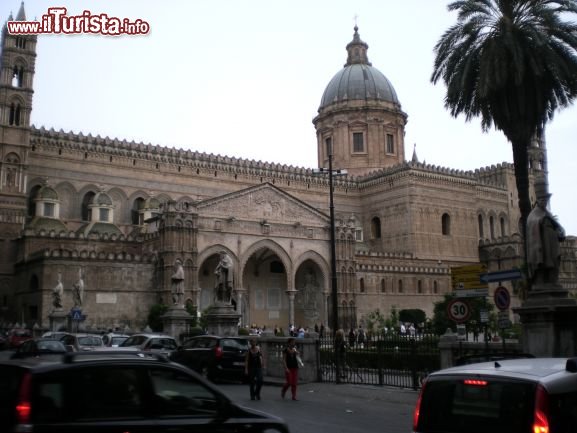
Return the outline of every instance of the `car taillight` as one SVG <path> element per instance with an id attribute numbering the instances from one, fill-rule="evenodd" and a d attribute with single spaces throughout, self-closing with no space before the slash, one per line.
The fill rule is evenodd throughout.
<path id="1" fill-rule="evenodd" d="M 30 399 L 31 395 L 31 375 L 28 373 L 26 373 L 23 378 L 20 387 L 20 389 L 16 406 L 16 418 L 18 424 L 30 424 L 31 403 Z"/>
<path id="2" fill-rule="evenodd" d="M 216 347 L 215 350 L 215 355 L 217 359 L 222 357 L 223 353 L 223 351 L 221 347 Z"/>
<path id="3" fill-rule="evenodd" d="M 463 381 L 465 385 L 474 386 L 487 386 L 488 384 L 488 382 L 484 380 L 480 380 L 468 379 Z"/>
<path id="4" fill-rule="evenodd" d="M 417 430 L 418 425 L 421 406 L 423 394 L 426 386 L 426 380 L 423 384 L 417 400 L 413 416 L 413 431 L 416 432 Z"/>
<path id="5" fill-rule="evenodd" d="M 547 391 L 540 384 L 536 391 L 536 397 L 534 413 L 533 429 L 533 433 L 549 433 L 549 424 L 548 420 L 549 406 L 549 399 Z"/>

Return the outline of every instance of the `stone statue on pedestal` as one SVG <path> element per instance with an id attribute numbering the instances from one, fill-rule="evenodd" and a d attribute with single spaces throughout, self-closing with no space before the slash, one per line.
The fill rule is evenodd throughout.
<path id="1" fill-rule="evenodd" d="M 184 271 L 181 260 L 177 259 L 175 262 L 173 275 L 171 276 L 172 288 L 172 299 L 174 305 L 183 305 L 183 300 L 185 291 L 184 286 Z"/>
<path id="2" fill-rule="evenodd" d="M 55 310 L 61 310 L 63 307 L 62 301 L 64 290 L 63 285 L 61 279 L 61 274 L 59 271 L 58 276 L 58 282 L 56 286 L 52 289 L 52 300 L 53 306 Z"/>
<path id="3" fill-rule="evenodd" d="M 233 262 L 230 256 L 224 251 L 220 251 L 220 260 L 214 272 L 216 276 L 215 295 L 215 299 L 216 303 L 222 303 L 230 305 L 231 303 L 233 284 Z"/>
<path id="4" fill-rule="evenodd" d="M 73 285 L 72 290 L 72 294 L 74 305 L 74 307 L 81 308 L 83 303 L 84 291 L 84 282 L 83 277 L 82 268 L 79 268 L 78 275 L 78 279 Z"/>
<path id="5" fill-rule="evenodd" d="M 528 275 L 531 282 L 532 289 L 551 287 L 558 285 L 558 280 L 560 264 L 560 244 L 565 238 L 565 231 L 554 216 L 550 213 L 547 207 L 550 196 L 548 190 L 546 181 L 544 179 L 535 181 L 536 205 L 528 216 L 526 233 L 527 239 L 527 253 Z"/>

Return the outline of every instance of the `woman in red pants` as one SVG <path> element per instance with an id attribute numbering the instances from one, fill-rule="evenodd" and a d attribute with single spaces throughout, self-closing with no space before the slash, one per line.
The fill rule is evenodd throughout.
<path id="1" fill-rule="evenodd" d="M 298 361 L 299 353 L 296 347 L 294 338 L 289 338 L 287 342 L 287 347 L 284 351 L 283 356 L 283 363 L 285 370 L 285 383 L 282 388 L 281 395 L 283 399 L 289 386 L 291 390 L 292 400 L 297 400 L 296 394 L 298 379 L 298 371 L 299 365 Z"/>

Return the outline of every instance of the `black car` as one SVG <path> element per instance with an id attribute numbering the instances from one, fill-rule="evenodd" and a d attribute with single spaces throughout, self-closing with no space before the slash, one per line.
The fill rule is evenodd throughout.
<path id="1" fill-rule="evenodd" d="M 202 375 L 213 381 L 220 380 L 237 380 L 244 381 L 244 366 L 246 354 L 249 348 L 249 340 L 242 337 L 224 337 L 208 335 L 204 335 L 191 338 L 185 341 L 179 349 L 171 354 L 170 359 L 184 365 L 198 372 Z"/>
<path id="2" fill-rule="evenodd" d="M 288 433 L 288 427 L 281 419 L 261 412 L 238 406 L 212 385 L 192 371 L 182 366 L 171 362 L 164 355 L 130 351 L 94 351 L 90 352 L 71 352 L 63 356 L 59 362 L 47 362 L 36 359 L 0 361 L 0 431 L 8 433 L 23 432 L 46 433 L 96 433 L 215 432 L 271 432 Z"/>
<path id="3" fill-rule="evenodd" d="M 40 338 L 42 339 L 33 339 L 23 342 L 14 352 L 11 357 L 11 359 L 20 359 L 34 357 L 40 357 L 44 358 L 51 357 L 60 358 L 63 354 L 67 353 L 67 349 L 61 341 L 53 339 Z"/>

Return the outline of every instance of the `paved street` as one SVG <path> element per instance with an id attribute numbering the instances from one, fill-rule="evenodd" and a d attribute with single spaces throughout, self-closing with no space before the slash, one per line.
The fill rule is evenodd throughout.
<path id="1" fill-rule="evenodd" d="M 291 401 L 289 392 L 284 400 L 280 397 L 280 387 L 278 383 L 264 386 L 261 393 L 262 401 L 250 401 L 248 385 L 228 384 L 218 384 L 219 388 L 233 400 L 244 406 L 265 411 L 283 418 L 289 425 L 292 433 L 317 433 L 327 431 L 334 433 L 410 433 L 412 425 L 412 415 L 418 392 L 408 389 L 362 385 L 315 383 L 298 386 L 298 401 Z M 0 351 L 0 359 L 7 359 L 11 351 Z"/>
<path id="2" fill-rule="evenodd" d="M 324 431 L 348 433 L 407 433 L 411 431 L 413 411 L 418 393 L 412 390 L 387 387 L 379 387 L 356 385 L 338 385 L 322 383 L 314 383 L 299 386 L 297 402 L 290 400 L 290 391 L 284 401 L 280 395 L 280 387 L 276 385 L 267 385 L 262 389 L 262 401 L 250 401 L 248 385 L 218 385 L 222 390 L 232 399 L 244 406 L 261 410 L 282 417 L 289 425 L 292 433 L 316 433 Z"/>

